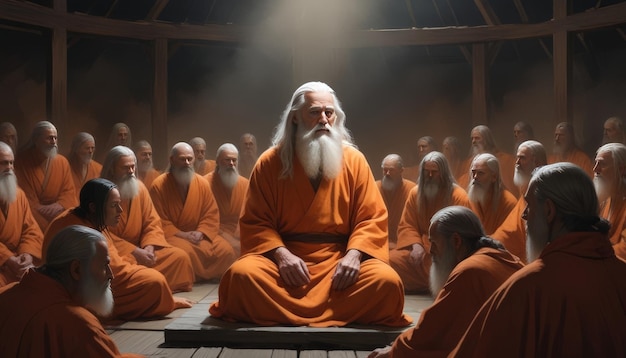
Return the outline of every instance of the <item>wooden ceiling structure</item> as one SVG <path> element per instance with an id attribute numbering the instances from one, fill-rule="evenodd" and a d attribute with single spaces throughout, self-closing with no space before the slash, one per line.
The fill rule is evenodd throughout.
<path id="1" fill-rule="evenodd" d="M 420 21 L 416 21 L 415 1 L 404 0 L 410 24 L 402 28 L 387 28 L 351 30 L 345 35 L 348 39 L 347 46 L 354 48 L 447 45 L 457 45 L 465 60 L 471 63 L 473 76 L 473 105 L 472 122 L 477 123 L 488 123 L 488 87 L 489 67 L 504 42 L 525 39 L 536 39 L 547 56 L 553 60 L 554 106 L 554 123 L 572 120 L 572 107 L 570 94 L 572 83 L 572 50 L 574 39 L 584 43 L 581 33 L 599 29 L 614 29 L 626 42 L 626 37 L 620 27 L 626 24 L 626 2 L 595 0 L 595 5 L 574 13 L 573 6 L 594 0 L 552 0 L 552 16 L 540 22 L 531 22 L 523 0 L 498 0 L 499 4 L 506 3 L 515 8 L 519 23 L 504 23 L 487 0 L 474 0 L 474 5 L 482 17 L 480 25 L 463 26 L 452 10 L 453 26 L 420 27 Z M 167 111 L 168 49 L 172 41 L 221 42 L 244 46 L 254 31 L 254 26 L 247 24 L 163 21 L 164 11 L 175 3 L 168 0 L 139 1 L 144 7 L 143 18 L 123 19 L 111 16 L 121 0 L 109 1 L 106 10 L 96 14 L 79 11 L 71 0 L 58 0 L 34 1 L 0 0 L 0 19 L 15 25 L 48 29 L 51 35 L 51 68 L 49 80 L 48 107 L 50 118 L 62 131 L 69 126 L 67 115 L 67 67 L 68 33 L 107 37 L 128 38 L 151 42 L 153 50 L 152 142 L 167 143 Z M 155 158 L 164 158 L 168 155 L 165 146 L 154 147 Z M 442 23 L 446 23 L 438 5 L 441 0 L 431 0 Z M 546 43 L 545 38 L 551 38 L 551 45 Z M 543 0 L 544 6 L 549 6 L 549 1 Z M 445 0 L 451 11 L 450 0 Z"/>

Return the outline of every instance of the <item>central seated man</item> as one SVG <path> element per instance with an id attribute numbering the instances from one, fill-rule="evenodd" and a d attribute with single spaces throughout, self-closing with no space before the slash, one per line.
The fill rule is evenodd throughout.
<path id="1" fill-rule="evenodd" d="M 388 264 L 389 257 L 386 208 L 365 157 L 357 150 L 345 125 L 346 117 L 334 92 L 328 85 L 320 82 L 308 82 L 297 89 L 283 114 L 273 139 L 273 146 L 260 156 L 251 175 L 248 194 L 240 224 L 242 256 L 225 272 L 219 287 L 219 300 L 208 309 L 212 316 L 229 321 L 249 322 L 262 325 L 344 326 L 350 323 L 393 326 L 405 326 L 411 323 L 411 318 L 403 314 L 404 290 L 400 277 Z"/>

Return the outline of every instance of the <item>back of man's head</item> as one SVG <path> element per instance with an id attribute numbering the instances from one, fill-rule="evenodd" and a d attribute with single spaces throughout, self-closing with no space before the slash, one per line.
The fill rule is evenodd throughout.
<path id="1" fill-rule="evenodd" d="M 504 247 L 496 241 L 486 237 L 481 221 L 471 209 L 463 206 L 448 206 L 435 213 L 430 220 L 430 224 L 436 227 L 437 232 L 445 238 L 449 240 L 454 234 L 458 234 L 463 241 L 464 245 L 468 251 L 467 254 L 471 255 L 473 252 L 482 247 L 490 247 L 500 249 L 504 249 Z"/>
<path id="2" fill-rule="evenodd" d="M 57 269 L 61 268 L 75 260 L 86 263 L 95 255 L 97 242 L 106 240 L 100 232 L 91 228 L 79 225 L 73 225 L 64 228 L 53 237 L 48 246 L 45 257 L 45 267 L 49 269 Z"/>

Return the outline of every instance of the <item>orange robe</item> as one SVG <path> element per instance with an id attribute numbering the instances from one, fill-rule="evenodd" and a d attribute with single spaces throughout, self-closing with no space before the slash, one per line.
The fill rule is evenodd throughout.
<path id="1" fill-rule="evenodd" d="M 610 222 L 609 238 L 611 243 L 614 247 L 615 252 L 617 256 L 625 260 L 626 260 L 626 199 L 623 199 L 619 202 L 616 203 L 610 198 L 601 204 L 600 216 Z"/>
<path id="2" fill-rule="evenodd" d="M 159 176 L 161 175 L 161 173 L 155 169 L 151 169 L 143 175 L 143 178 L 138 175 L 137 177 L 143 182 L 146 187 L 146 188 L 150 189 L 154 180 Z"/>
<path id="3" fill-rule="evenodd" d="M 470 256 L 457 264 L 450 274 L 445 284 L 430 307 L 423 311 L 419 321 L 415 327 L 404 332 L 394 341 L 391 354 L 394 358 L 403 357 L 446 357 L 455 347 L 476 314 L 483 304 L 499 286 L 515 272 L 524 266 L 520 260 L 506 251 L 485 247 L 478 250 Z"/>
<path id="4" fill-rule="evenodd" d="M 539 258 L 512 275 L 485 303 L 475 317 L 452 356 L 465 357 L 626 357 L 626 263 L 616 257 L 606 235 L 601 233 L 579 232 L 565 234 L 555 239 L 545 247 Z"/>
<path id="5" fill-rule="evenodd" d="M 403 314 L 404 296 L 401 280 L 388 264 L 387 216 L 385 207 L 365 157 L 353 147 L 344 146 L 342 171 L 335 180 L 322 179 L 317 190 L 313 188 L 298 159 L 294 156 L 293 177 L 279 178 L 282 164 L 276 147 L 269 149 L 259 158 L 251 176 L 244 212 L 240 221 L 242 257 L 233 264 L 225 274 L 219 286 L 219 301 L 212 304 L 209 310 L 212 316 L 231 321 L 251 322 L 262 325 L 284 324 L 318 326 L 342 326 L 352 322 L 393 326 L 407 326 L 412 320 Z M 283 246 L 306 262 L 310 275 L 310 283 L 300 287 L 286 287 L 274 262 L 266 256 L 268 252 Z M 349 249 L 359 250 L 366 259 L 362 261 L 358 281 L 341 292 L 331 289 L 332 277 L 338 263 Z"/>
<path id="6" fill-rule="evenodd" d="M 30 254 L 33 258 L 33 264 L 37 266 L 41 263 L 41 256 L 43 239 L 43 235 L 32 214 L 26 196 L 22 190 L 18 188 L 17 193 L 16 200 L 8 206 L 7 216 L 0 209 L 0 267 L 2 267 L 10 257 L 26 253 Z M 0 268 L 0 287 L 14 281 L 13 275 L 8 275 Z"/>
<path id="7" fill-rule="evenodd" d="M 211 184 L 211 189 L 219 209 L 220 225 L 220 235 L 229 235 L 238 240 L 240 236 L 239 229 L 239 219 L 243 210 L 243 205 L 248 188 L 249 180 L 239 175 L 238 180 L 232 190 L 225 187 L 218 174 L 211 172 L 204 177 Z"/>
<path id="8" fill-rule="evenodd" d="M 115 241 L 120 239 L 106 229 L 102 234 L 107 238 L 111 269 L 114 277 L 111 284 L 115 304 L 111 319 L 131 320 L 141 318 L 160 317 L 171 313 L 175 307 L 173 296 L 165 278 L 161 273 L 153 269 L 141 265 L 131 264 L 121 258 L 116 248 Z M 62 229 L 71 225 L 81 225 L 93 228 L 91 223 L 75 215 L 72 211 L 68 210 L 56 218 L 50 225 L 45 234 L 43 246 L 44 253 L 53 237 Z"/>
<path id="9" fill-rule="evenodd" d="M 172 173 L 165 173 L 154 180 L 150 193 L 157 212 L 161 218 L 166 240 L 174 246 L 183 249 L 191 260 L 196 280 L 208 280 L 220 277 L 235 259 L 235 253 L 232 246 L 218 234 L 220 225 L 219 210 L 209 184 L 201 175 L 195 174 L 190 184 L 185 202 L 183 202 Z M 203 232 L 207 239 L 203 240 L 198 244 L 194 244 L 185 239 L 174 236 L 180 231 L 184 232 L 193 231 Z"/>
<path id="10" fill-rule="evenodd" d="M 548 164 L 551 164 L 559 162 L 569 162 L 577 165 L 583 169 L 592 179 L 594 176 L 593 170 L 594 164 L 587 154 L 578 148 L 574 148 L 568 153 L 562 157 L 555 154 L 550 155 L 548 159 Z"/>
<path id="11" fill-rule="evenodd" d="M 416 187 L 415 183 L 405 179 L 403 179 L 401 185 L 393 191 L 387 191 L 382 189 L 382 181 L 380 180 L 376 181 L 376 184 L 384 200 L 384 202 L 388 212 L 388 225 L 389 247 L 390 249 L 394 249 L 397 244 L 397 236 L 398 225 L 400 221 L 406 200 L 407 199 L 412 188 Z"/>
<path id="12" fill-rule="evenodd" d="M 201 170 L 196 173 L 200 175 L 202 176 L 206 176 L 208 174 L 213 172 L 216 166 L 216 161 L 214 160 L 205 159 L 204 162 L 204 164 Z"/>
<path id="13" fill-rule="evenodd" d="M 526 250 L 526 222 L 521 218 L 526 207 L 526 202 L 523 197 L 518 199 L 517 203 L 497 230 L 490 235 L 493 238 L 501 242 L 509 252 L 518 257 L 524 262 L 527 263 Z"/>
<path id="14" fill-rule="evenodd" d="M 17 154 L 15 161 L 15 173 L 17 177 L 19 185 L 25 192 L 29 202 L 32 214 L 39 225 L 41 230 L 45 231 L 50 222 L 40 214 L 38 210 L 43 205 L 57 203 L 66 209 L 74 207 L 78 205 L 78 197 L 75 190 L 69 164 L 66 158 L 58 154 L 50 161 L 48 169 L 47 182 L 45 188 L 43 187 L 46 176 L 44 171 L 45 161 L 46 160 L 39 150 L 34 147 L 22 151 Z"/>
<path id="15" fill-rule="evenodd" d="M 398 243 L 396 249 L 390 250 L 390 264 L 401 277 L 407 291 L 427 291 L 429 288 L 429 275 L 431 262 L 429 234 L 430 220 L 433 215 L 439 210 L 447 206 L 458 205 L 464 206 L 470 208 L 470 203 L 466 192 L 459 185 L 454 185 L 450 200 L 446 203 L 444 196 L 445 194 L 440 192 L 438 196 L 433 200 L 428 202 L 425 208 L 418 212 L 417 199 L 418 186 L 412 189 L 406 201 L 400 222 L 398 226 Z M 413 244 L 420 244 L 424 249 L 425 253 L 423 258 L 422 265 L 418 267 L 411 262 L 410 255 Z"/>
<path id="16" fill-rule="evenodd" d="M 121 354 L 114 342 L 104 329 L 96 316 L 85 308 L 76 304 L 62 285 L 53 279 L 31 269 L 20 282 L 13 285 L 0 295 L 0 351 L 4 357 L 141 357 L 141 355 Z"/>
<path id="17" fill-rule="evenodd" d="M 99 178 L 102 168 L 101 164 L 93 160 L 91 160 L 88 166 L 87 171 L 84 178 L 82 176 L 82 166 L 72 166 L 72 163 L 70 163 L 71 172 L 74 186 L 76 193 L 77 200 L 79 200 L 80 192 L 84 183 L 90 180 L 95 178 Z"/>
<path id="18" fill-rule="evenodd" d="M 179 248 L 173 246 L 166 241 L 159 217 L 154 207 L 148 191 L 143 183 L 139 182 L 139 194 L 131 200 L 123 200 L 121 204 L 123 210 L 119 223 L 114 227 L 109 228 L 110 232 L 122 239 L 115 241 L 116 247 L 120 256 L 130 263 L 137 264 L 136 260 L 132 253 L 137 247 L 143 248 L 148 245 L 154 246 L 157 259 L 156 265 L 152 267 L 163 274 L 173 292 L 184 291 L 191 291 L 194 280 L 193 268 L 187 254 Z"/>
<path id="19" fill-rule="evenodd" d="M 486 202 L 489 203 L 483 207 L 479 202 L 471 202 L 471 208 L 476 213 L 480 220 L 487 235 L 490 235 L 496 231 L 505 220 L 517 203 L 517 198 L 507 190 L 505 188 L 501 193 L 499 202 L 495 208 L 491 205 L 493 193 L 489 195 Z"/>

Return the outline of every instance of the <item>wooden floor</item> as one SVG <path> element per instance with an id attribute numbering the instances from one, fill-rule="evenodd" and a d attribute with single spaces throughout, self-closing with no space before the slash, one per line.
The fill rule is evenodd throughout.
<path id="1" fill-rule="evenodd" d="M 392 329 L 384 327 L 360 326 L 320 328 L 300 327 L 261 327 L 243 324 L 230 324 L 211 318 L 208 312 L 208 305 L 217 299 L 217 284 L 204 283 L 195 285 L 192 292 L 180 293 L 175 295 L 188 298 L 196 302 L 192 308 L 176 310 L 166 317 L 158 320 L 126 322 L 115 326 L 107 326 L 107 330 L 118 346 L 121 352 L 142 354 L 148 357 L 167 357 L 194 358 L 205 357 L 210 358 L 249 357 L 313 358 L 324 357 L 335 358 L 366 357 L 373 347 L 378 347 L 390 342 L 402 329 Z M 432 297 L 423 295 L 405 295 L 405 312 L 413 317 L 415 323 L 418 319 L 421 311 L 432 303 Z"/>

